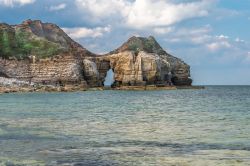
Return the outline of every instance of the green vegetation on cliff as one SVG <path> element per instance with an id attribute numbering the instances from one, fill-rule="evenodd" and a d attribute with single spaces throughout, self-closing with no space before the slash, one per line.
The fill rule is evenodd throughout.
<path id="1" fill-rule="evenodd" d="M 151 36 L 147 38 L 139 37 L 134 37 L 130 38 L 128 42 L 124 45 L 128 45 L 124 48 L 128 48 L 126 49 L 137 52 L 140 51 L 145 51 L 149 53 L 165 54 L 165 52 L 156 41 L 152 36 Z"/>
<path id="2" fill-rule="evenodd" d="M 27 32 L 17 29 L 16 30 L 12 29 L 0 29 L 0 57 L 8 59 L 11 58 L 22 59 L 26 58 L 31 55 L 34 55 L 38 57 L 36 58 L 45 58 L 50 57 L 59 53 L 63 51 L 59 44 L 51 42 L 43 38 L 40 38 L 35 36 L 31 33 Z"/>

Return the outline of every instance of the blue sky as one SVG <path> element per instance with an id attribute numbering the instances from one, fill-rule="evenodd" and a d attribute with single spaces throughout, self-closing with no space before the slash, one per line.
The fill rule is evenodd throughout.
<path id="1" fill-rule="evenodd" d="M 146 36 L 153 35 L 159 42 L 166 51 L 186 61 L 191 67 L 191 74 L 195 84 L 200 85 L 250 85 L 250 0 L 108 0 L 9 0 L 0 0 L 0 22 L 4 22 L 10 24 L 18 24 L 27 19 L 39 19 L 45 22 L 51 22 L 57 24 L 67 32 L 70 36 L 81 44 L 86 48 L 96 53 L 106 53 L 118 47 L 130 37 L 134 35 L 139 36 Z"/>

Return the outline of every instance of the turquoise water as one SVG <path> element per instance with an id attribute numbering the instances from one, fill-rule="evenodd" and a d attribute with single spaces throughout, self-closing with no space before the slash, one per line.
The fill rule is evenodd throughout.
<path id="1" fill-rule="evenodd" d="M 0 95 L 0 165 L 64 165 L 87 166 L 96 165 L 160 165 L 196 166 L 213 165 L 250 165 L 250 86 L 216 86 L 208 87 L 204 90 L 140 91 L 93 91 L 70 93 L 42 93 L 8 94 Z"/>

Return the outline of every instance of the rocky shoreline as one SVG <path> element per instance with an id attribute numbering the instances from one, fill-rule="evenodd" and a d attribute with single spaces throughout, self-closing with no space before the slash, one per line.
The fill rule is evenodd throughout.
<path id="1" fill-rule="evenodd" d="M 26 86 L 22 87 L 14 86 L 0 87 L 0 94 L 4 93 L 8 93 L 31 92 L 69 92 L 80 91 L 84 91 L 88 90 L 86 88 L 82 88 L 77 86 L 68 87 L 64 87 L 48 86 L 42 85 L 40 86 Z"/>
<path id="2" fill-rule="evenodd" d="M 66 92 L 87 91 L 93 91 L 114 90 L 123 90 L 127 91 L 128 90 L 137 91 L 158 90 L 168 90 L 189 89 L 203 89 L 206 87 L 200 86 L 158 86 L 154 85 L 138 86 L 129 86 L 109 87 L 102 87 L 104 86 L 96 87 L 90 87 L 86 88 L 85 86 L 76 84 L 74 85 L 67 85 L 61 86 L 49 85 L 35 84 L 33 83 L 29 84 L 26 82 L 22 81 L 18 81 L 14 79 L 9 79 L 0 77 L 0 94 L 9 93 L 22 93 L 43 92 Z M 5 82 L 2 81 L 4 80 Z"/>
<path id="3" fill-rule="evenodd" d="M 18 79 L 0 77 L 0 94 L 9 93 L 26 93 L 31 92 L 29 93 L 36 92 L 66 92 L 87 91 L 93 91 L 114 90 L 128 90 L 137 91 L 158 90 L 168 90 L 189 89 L 203 89 L 206 87 L 202 86 L 158 86 L 154 85 L 134 86 L 128 86 L 110 87 L 106 87 L 102 86 L 98 87 L 87 87 L 83 85 L 79 84 L 70 84 L 62 86 L 54 85 L 48 85 L 38 84 L 31 82 L 31 83 L 24 81 L 16 80 Z"/>
<path id="4" fill-rule="evenodd" d="M 192 86 L 183 88 L 181 87 L 176 86 L 164 87 L 144 87 L 134 86 L 130 87 L 124 86 L 126 87 L 112 88 L 101 87 L 91 88 L 70 88 L 72 89 L 61 87 L 54 87 L 44 86 L 42 87 L 36 87 L 32 88 L 26 87 L 14 87 L 10 88 L 8 87 L 0 87 L 0 94 L 13 93 L 24 93 L 43 92 L 73 92 L 90 91 L 94 91 L 113 90 L 134 91 L 141 91 L 160 90 L 167 90 L 192 89 L 205 89 L 205 87 L 201 86 Z"/>

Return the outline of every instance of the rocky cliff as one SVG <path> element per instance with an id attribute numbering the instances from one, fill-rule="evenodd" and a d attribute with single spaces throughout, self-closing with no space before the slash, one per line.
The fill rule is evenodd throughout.
<path id="1" fill-rule="evenodd" d="M 106 55 L 96 58 L 100 61 L 109 61 L 110 68 L 112 68 L 114 72 L 115 76 L 115 86 L 126 85 L 172 85 L 172 84 L 180 86 L 183 85 L 191 85 L 192 81 L 189 77 L 190 77 L 190 66 L 185 63 L 181 60 L 165 52 L 162 48 L 157 42 L 154 37 L 151 36 L 147 38 L 137 37 L 132 37 L 125 43 L 122 46 Z"/>
<path id="2" fill-rule="evenodd" d="M 31 21 L 33 20 L 28 20 L 18 25 L 14 25 L 0 24 L 0 75 L 11 78 L 16 78 L 27 81 L 46 84 L 66 82 L 73 83 L 80 83 L 86 81 L 83 79 L 82 62 L 82 58 L 85 56 L 96 56 L 71 39 L 64 31 L 54 24 L 48 23 L 43 23 L 39 20 Z"/>
<path id="3" fill-rule="evenodd" d="M 80 84 L 89 87 L 95 87 L 102 86 L 108 70 L 112 69 L 114 73 L 114 82 L 113 86 L 127 86 L 156 85 L 160 86 L 173 85 L 191 85 L 192 81 L 190 78 L 190 67 L 181 60 L 167 53 L 162 48 L 153 37 L 144 38 L 140 37 L 132 37 L 119 48 L 107 54 L 98 56 L 90 52 L 79 44 L 71 39 L 64 31 L 54 24 L 48 23 L 43 23 L 38 20 L 28 20 L 18 25 L 0 24 L 0 77 L 11 78 L 34 83 L 63 85 L 68 84 Z"/>

